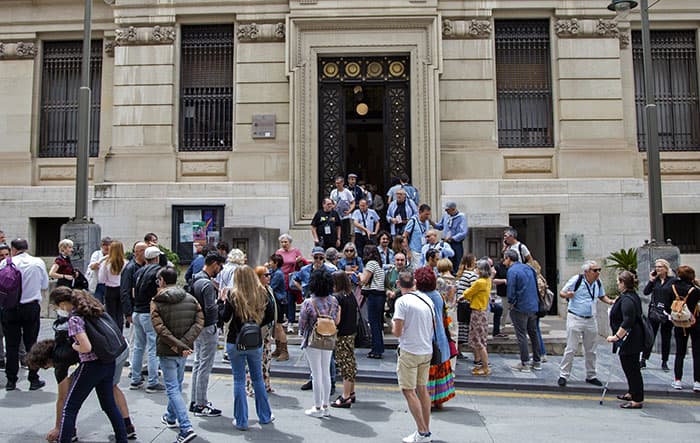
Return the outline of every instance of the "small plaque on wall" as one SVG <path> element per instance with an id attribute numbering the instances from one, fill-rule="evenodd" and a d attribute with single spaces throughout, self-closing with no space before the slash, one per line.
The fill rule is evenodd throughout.
<path id="1" fill-rule="evenodd" d="M 575 233 L 571 234 L 566 234 L 565 237 L 566 238 L 567 254 L 566 256 L 567 260 L 582 260 L 584 256 L 584 250 L 583 245 L 584 239 L 584 235 L 579 233 Z"/>
<path id="2" fill-rule="evenodd" d="M 257 139 L 274 139 L 276 136 L 275 127 L 276 129 L 276 115 L 273 114 L 252 115 L 252 138 Z"/>

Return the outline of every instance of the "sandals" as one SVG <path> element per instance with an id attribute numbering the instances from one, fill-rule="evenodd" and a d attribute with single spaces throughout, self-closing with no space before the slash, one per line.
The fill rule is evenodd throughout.
<path id="1" fill-rule="evenodd" d="M 350 393 L 350 398 L 352 404 L 356 403 L 356 396 L 354 391 Z"/>
<path id="2" fill-rule="evenodd" d="M 617 399 L 624 401 L 628 401 L 628 402 L 632 400 L 631 395 L 629 394 L 625 394 L 623 395 L 617 395 Z"/>
<path id="3" fill-rule="evenodd" d="M 341 394 L 330 406 L 336 408 L 350 408 L 352 403 L 354 402 L 353 397 L 345 398 L 343 398 Z"/>
<path id="4" fill-rule="evenodd" d="M 472 375 L 477 376 L 488 376 L 491 374 L 491 370 L 487 367 L 485 368 L 477 367 L 472 370 Z"/>
<path id="5" fill-rule="evenodd" d="M 628 402 L 620 404 L 620 408 L 625 409 L 642 409 L 643 406 L 642 403 L 636 403 L 636 404 L 630 401 L 631 402 Z"/>

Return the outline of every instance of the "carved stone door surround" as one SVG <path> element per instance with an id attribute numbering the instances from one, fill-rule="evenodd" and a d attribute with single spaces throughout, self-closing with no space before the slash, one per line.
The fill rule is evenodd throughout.
<path id="1" fill-rule="evenodd" d="M 411 120 L 411 182 L 420 189 L 423 200 L 433 205 L 438 203 L 439 170 L 438 77 L 442 68 L 441 45 L 441 26 L 438 16 L 394 17 L 378 17 L 327 18 L 288 17 L 287 66 L 291 90 L 290 121 L 290 175 L 292 198 L 290 204 L 292 225 L 306 228 L 318 208 L 318 184 L 319 84 L 318 59 L 324 56 L 403 53 L 409 55 L 411 74 L 410 112 Z"/>

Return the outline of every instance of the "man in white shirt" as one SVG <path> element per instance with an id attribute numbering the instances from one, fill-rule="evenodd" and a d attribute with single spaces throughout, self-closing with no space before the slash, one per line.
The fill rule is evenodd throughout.
<path id="1" fill-rule="evenodd" d="M 36 343 L 40 327 L 40 304 L 42 297 L 42 290 L 48 289 L 48 275 L 45 264 L 41 259 L 32 256 L 27 253 L 29 243 L 24 239 L 15 239 L 11 243 L 12 262 L 22 274 L 22 293 L 19 305 L 14 308 L 5 310 L 3 314 L 3 326 L 6 343 L 6 374 L 7 378 L 6 391 L 15 390 L 18 377 L 20 340 L 23 339 L 25 347 L 28 351 Z M 28 379 L 30 383 L 29 390 L 36 390 L 41 388 L 45 385 L 44 381 L 39 379 L 38 369 L 29 370 Z M 5 268 L 7 259 L 0 262 L 0 269 Z"/>
<path id="2" fill-rule="evenodd" d="M 525 244 L 521 243 L 518 239 L 518 233 L 516 229 L 512 228 L 507 228 L 504 232 L 503 240 L 504 244 L 503 253 L 507 250 L 513 250 L 518 254 L 519 262 L 525 264 L 531 260 L 531 254 L 529 250 Z"/>
<path id="3" fill-rule="evenodd" d="M 98 282 L 98 275 L 100 267 L 108 253 L 112 240 L 110 237 L 104 237 L 101 241 L 101 248 L 93 252 L 86 270 L 85 276 L 88 281 L 88 289 L 93 293 L 94 297 L 101 301 L 104 304 L 105 285 Z"/>
<path id="4" fill-rule="evenodd" d="M 373 244 L 372 241 L 379 231 L 380 225 L 380 219 L 378 215 L 373 209 L 369 209 L 367 200 L 363 198 L 359 200 L 359 208 L 353 212 L 352 217 L 355 235 L 355 243 L 358 255 L 362 256 L 364 253 L 364 247 L 368 244 Z"/>
<path id="5" fill-rule="evenodd" d="M 343 247 L 347 242 L 351 241 L 352 225 L 351 215 L 355 208 L 355 197 L 351 191 L 344 187 L 344 178 L 341 176 L 336 176 L 335 183 L 336 188 L 331 191 L 329 197 L 334 203 L 339 216 L 341 220 L 341 242 L 340 247 Z"/>
<path id="6" fill-rule="evenodd" d="M 427 387 L 432 350 L 432 339 L 434 334 L 433 319 L 434 306 L 431 300 L 424 295 L 416 291 L 413 274 L 409 272 L 402 272 L 399 276 L 398 285 L 402 295 L 396 302 L 392 330 L 393 335 L 398 337 L 400 351 L 397 364 L 397 373 L 398 383 L 406 400 L 417 427 L 417 431 L 402 440 L 407 443 L 432 441 L 433 437 L 430 431 L 430 414 L 431 402 Z"/>

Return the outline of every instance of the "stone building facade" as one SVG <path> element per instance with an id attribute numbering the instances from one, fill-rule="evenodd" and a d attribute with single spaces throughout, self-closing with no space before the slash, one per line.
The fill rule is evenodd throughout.
<path id="1" fill-rule="evenodd" d="M 639 148 L 639 65 L 634 34 L 640 27 L 638 11 L 624 21 L 617 21 L 604 0 L 230 0 L 115 0 L 111 6 L 95 0 L 93 12 L 93 96 L 93 132 L 88 211 L 105 233 L 131 243 L 148 231 L 156 231 L 166 246 L 189 239 L 179 229 L 196 218 L 191 211 L 213 207 L 215 222 L 227 226 L 263 226 L 293 233 L 303 250 L 311 246 L 308 224 L 334 173 L 358 172 L 385 189 L 392 175 L 407 171 L 436 216 L 445 200 L 455 200 L 468 215 L 471 233 L 467 248 L 494 255 L 503 226 L 518 226 L 529 246 L 547 269 L 551 282 L 576 272 L 582 257 L 603 257 L 620 248 L 640 245 L 648 236 L 648 213 L 644 150 Z M 0 230 L 37 241 L 54 221 L 73 216 L 74 167 L 70 84 L 60 74 L 70 71 L 68 43 L 82 40 L 83 0 L 9 0 L 0 4 L 0 140 L 2 213 Z M 700 175 L 697 68 L 700 3 L 683 0 L 663 0 L 651 10 L 652 27 L 660 51 L 669 46 L 685 54 L 664 64 L 676 73 L 681 65 L 687 75 L 667 79 L 669 72 L 656 73 L 681 91 L 658 91 L 667 102 L 661 159 L 664 210 L 671 225 L 683 226 L 684 260 L 697 263 Z M 370 106 L 364 115 L 353 106 L 364 100 Z"/>

